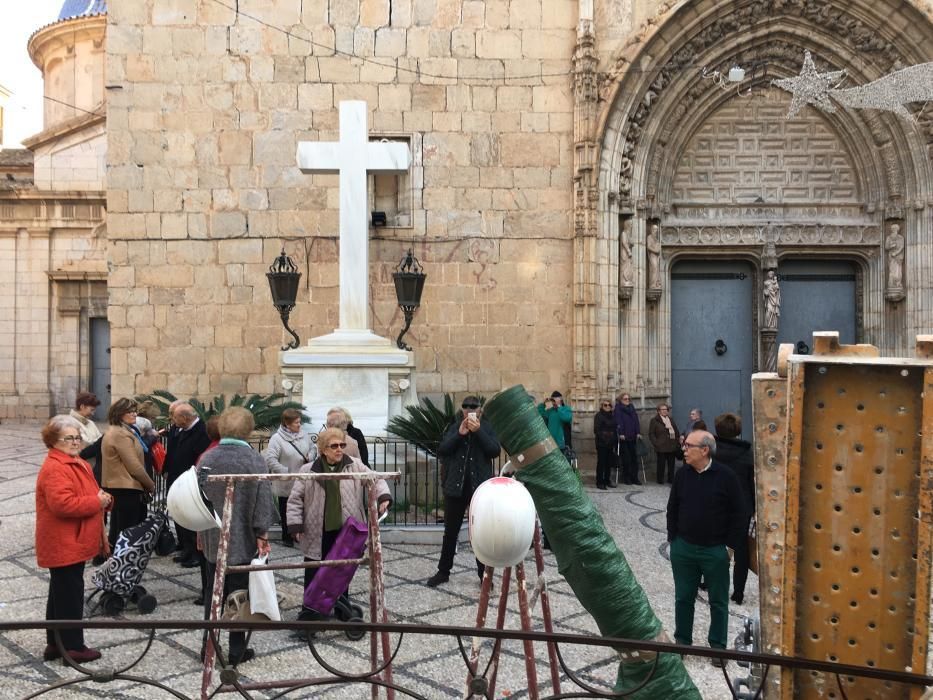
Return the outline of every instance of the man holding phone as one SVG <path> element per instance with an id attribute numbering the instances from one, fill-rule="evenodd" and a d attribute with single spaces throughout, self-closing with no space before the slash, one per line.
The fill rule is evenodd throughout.
<path id="1" fill-rule="evenodd" d="M 444 496 L 445 525 L 441 555 L 437 571 L 425 584 L 432 588 L 449 581 L 461 527 L 475 489 L 484 481 L 492 477 L 492 460 L 500 454 L 500 445 L 489 423 L 483 419 L 479 399 L 473 395 L 463 398 L 461 409 L 453 423 L 449 426 L 438 447 L 438 456 L 441 462 L 441 479 Z M 476 560 L 478 577 L 483 577 L 484 565 Z"/>

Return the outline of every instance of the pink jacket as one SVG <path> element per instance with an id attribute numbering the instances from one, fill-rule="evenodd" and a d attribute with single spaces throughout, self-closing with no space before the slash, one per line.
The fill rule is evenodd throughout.
<path id="1" fill-rule="evenodd" d="M 296 480 L 287 502 L 286 515 L 287 527 L 290 534 L 301 533 L 299 547 L 306 557 L 317 560 L 322 558 L 321 545 L 325 505 L 325 490 L 321 482 L 313 480 Z M 346 479 L 340 481 L 341 508 L 343 521 L 352 516 L 365 523 L 366 519 L 365 509 L 366 481 Z M 341 472 L 375 473 L 358 459 L 344 455 Z M 381 479 L 371 482 L 376 491 L 378 503 L 384 500 L 392 501 L 386 481 Z M 314 462 L 303 465 L 298 473 L 323 472 L 322 457 L 318 457 Z"/>

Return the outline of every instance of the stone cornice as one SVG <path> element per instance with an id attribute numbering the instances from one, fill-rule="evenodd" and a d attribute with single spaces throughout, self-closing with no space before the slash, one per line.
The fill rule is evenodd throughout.
<path id="1" fill-rule="evenodd" d="M 797 246 L 867 246 L 876 247 L 881 244 L 881 227 L 876 224 L 848 225 L 833 225 L 811 224 L 785 225 L 770 231 L 768 226 L 761 226 L 723 223 L 704 226 L 679 226 L 663 225 L 661 233 L 662 245 L 666 247 L 752 246 L 761 247 L 771 241 L 778 247 Z"/>
<path id="2" fill-rule="evenodd" d="M 97 39 L 103 43 L 106 31 L 107 15 L 101 15 L 87 17 L 79 17 L 54 23 L 41 28 L 32 34 L 26 46 L 31 59 L 38 69 L 45 74 L 45 55 L 48 51 L 63 45 L 72 45 L 77 41 L 85 39 Z"/>
<path id="3" fill-rule="evenodd" d="M 68 136 L 98 124 L 104 124 L 106 120 L 105 110 L 105 106 L 102 101 L 93 111 L 100 111 L 100 114 L 81 114 L 57 124 L 53 127 L 27 138 L 22 141 L 23 146 L 34 151 L 38 148 L 48 143 Z"/>

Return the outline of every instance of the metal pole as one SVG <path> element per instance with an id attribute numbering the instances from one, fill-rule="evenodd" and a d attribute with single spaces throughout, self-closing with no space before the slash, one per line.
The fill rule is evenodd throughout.
<path id="1" fill-rule="evenodd" d="M 230 526 L 235 495 L 234 480 L 226 478 L 226 489 L 219 543 L 216 557 L 214 585 L 211 599 L 210 620 L 215 621 L 220 619 L 220 613 L 223 602 L 223 595 L 230 534 Z M 208 700 L 212 677 L 215 652 L 212 635 L 208 633 L 204 651 L 201 694 L 202 700 Z"/>
<path id="2" fill-rule="evenodd" d="M 532 624 L 528 602 L 524 563 L 521 562 L 515 566 L 522 630 L 531 632 Z M 526 670 L 526 674 L 528 681 L 528 695 L 531 700 L 538 700 L 538 691 L 533 642 L 529 640 L 523 640 Z"/>
<path id="3" fill-rule="evenodd" d="M 489 599 L 492 583 L 493 567 L 485 566 L 482 582 L 476 621 L 476 628 L 480 629 L 484 627 L 488 610 Z M 472 641 L 470 659 L 468 665 L 468 672 L 466 682 L 466 692 L 465 697 L 471 697 L 471 681 L 475 676 L 478 665 L 478 661 L 481 641 L 478 637 L 474 636 Z"/>
<path id="4" fill-rule="evenodd" d="M 533 539 L 533 547 L 537 576 L 539 581 L 541 606 L 544 629 L 549 633 L 553 632 L 553 626 L 547 586 L 544 577 L 545 570 L 540 523 L 536 521 Z M 558 662 L 556 645 L 549 640 L 546 644 L 549 661 L 549 668 L 552 685 L 552 694 L 560 695 L 560 671 Z"/>
<path id="5" fill-rule="evenodd" d="M 504 629 L 505 617 L 507 610 L 508 598 L 511 576 L 512 567 L 507 567 L 503 571 L 500 583 L 501 589 L 499 599 L 499 604 L 496 625 L 496 629 L 500 630 Z M 501 643 L 491 662 L 488 696 L 494 698 L 499 662 L 499 657 L 501 653 Z"/>

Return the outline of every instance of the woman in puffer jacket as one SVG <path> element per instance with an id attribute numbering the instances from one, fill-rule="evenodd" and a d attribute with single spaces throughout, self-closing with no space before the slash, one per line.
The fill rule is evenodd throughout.
<path id="1" fill-rule="evenodd" d="M 310 435 L 301 431 L 301 413 L 295 409 L 286 409 L 282 411 L 280 428 L 272 436 L 263 454 L 269 473 L 276 474 L 297 473 L 304 464 L 312 462 L 318 457 L 317 448 Z M 286 505 L 294 483 L 290 481 L 271 481 L 273 494 L 277 498 L 279 515 L 282 526 L 282 544 L 293 547 L 293 539 L 288 533 L 286 522 Z"/>
<path id="2" fill-rule="evenodd" d="M 287 506 L 288 531 L 298 544 L 307 562 L 321 559 L 328 553 L 347 518 L 351 516 L 365 523 L 366 515 L 364 510 L 366 482 L 356 479 L 334 480 L 309 480 L 295 481 Z M 338 428 L 326 428 L 319 434 L 317 443 L 320 454 L 313 462 L 302 467 L 300 472 L 326 473 L 343 472 L 374 473 L 358 459 L 345 455 L 346 434 Z M 384 514 L 392 501 L 386 481 L 380 479 L 369 483 L 376 490 L 379 515 Z M 304 589 L 308 587 L 318 569 L 306 568 L 304 578 Z"/>

